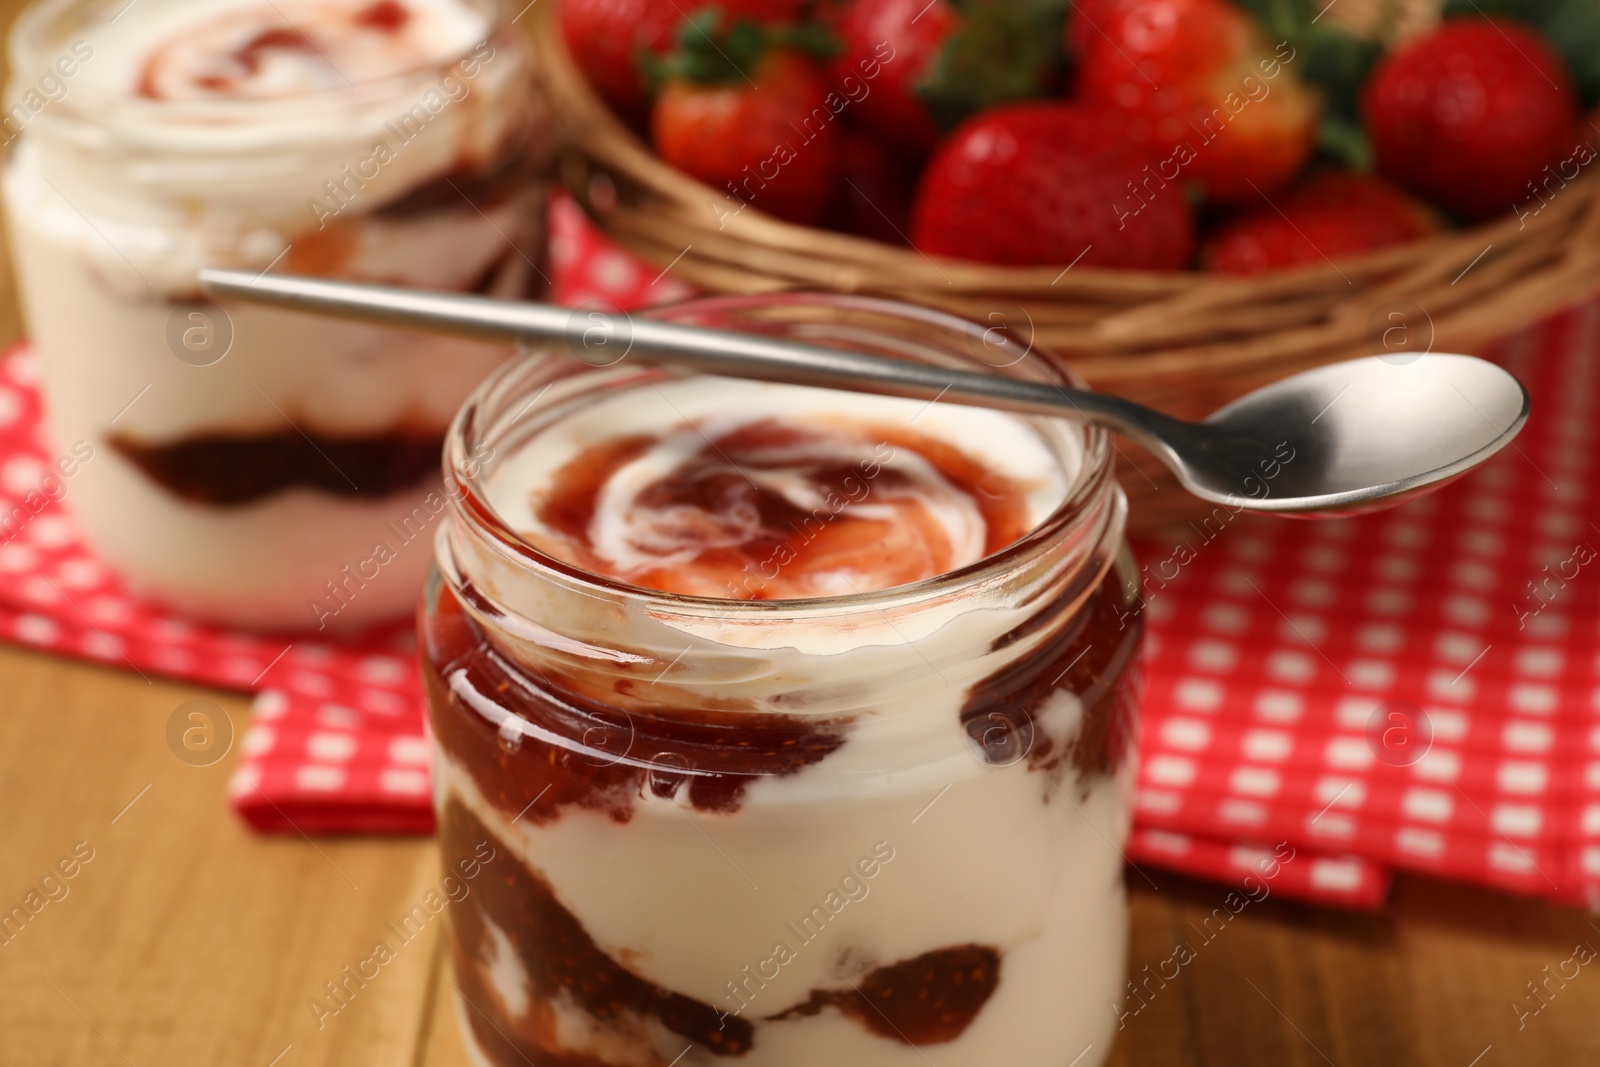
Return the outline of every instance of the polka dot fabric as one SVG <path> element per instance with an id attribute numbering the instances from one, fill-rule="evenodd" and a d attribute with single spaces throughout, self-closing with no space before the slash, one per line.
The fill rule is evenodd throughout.
<path id="1" fill-rule="evenodd" d="M 1425 871 L 1592 907 L 1600 902 L 1600 578 L 1595 376 L 1600 373 L 1600 304 L 1551 321 L 1506 343 L 1497 354 L 1534 392 L 1535 417 L 1513 448 L 1456 486 L 1392 512 L 1334 524 L 1267 521 L 1223 515 L 1137 547 L 1151 595 L 1144 726 L 1130 861 L 1237 884 L 1287 841 L 1296 858 L 1277 867 L 1275 893 L 1356 907 L 1381 904 L 1395 868 Z M 427 832 L 432 825 L 421 694 L 409 624 L 344 643 L 228 632 L 177 617 L 131 594 L 80 546 L 66 510 L 43 491 L 51 458 L 40 435 L 34 359 L 24 348 L 0 364 L 0 523 L 0 626 L 4 639 L 123 668 L 257 692 L 251 726 L 241 737 L 231 798 L 246 822 L 262 832 Z M 631 307 L 684 297 L 688 290 L 601 241 L 568 200 L 552 206 L 552 254 L 560 302 Z"/>

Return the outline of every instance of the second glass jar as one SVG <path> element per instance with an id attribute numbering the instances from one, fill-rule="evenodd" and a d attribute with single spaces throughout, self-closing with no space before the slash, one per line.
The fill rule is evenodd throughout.
<path id="1" fill-rule="evenodd" d="M 509 349 L 241 306 L 215 307 L 200 298 L 195 275 L 200 266 L 271 269 L 514 297 L 543 293 L 546 122 L 521 34 L 494 0 L 146 0 L 136 6 L 99 0 L 48 0 L 25 13 L 12 34 L 5 200 L 26 320 L 40 368 L 52 448 L 83 457 L 66 499 L 91 549 L 140 589 L 201 617 L 258 628 L 339 629 L 403 615 L 416 602 L 443 499 L 436 463 L 453 412 Z"/>

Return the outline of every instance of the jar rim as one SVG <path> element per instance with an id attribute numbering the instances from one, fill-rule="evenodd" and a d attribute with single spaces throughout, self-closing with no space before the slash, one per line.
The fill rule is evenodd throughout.
<path id="1" fill-rule="evenodd" d="M 109 124 L 130 112 L 176 122 L 191 121 L 203 126 L 231 118 L 287 115 L 309 104 L 324 104 L 334 98 L 356 105 L 381 101 L 409 87 L 423 86 L 469 55 L 482 41 L 464 50 L 414 69 L 330 89 L 315 89 L 269 96 L 210 100 L 154 100 L 128 94 L 76 90 L 50 104 L 57 117 L 77 119 L 96 126 Z M 72 28 L 60 25 L 82 9 L 89 9 L 89 17 L 80 19 L 76 28 L 87 29 L 114 21 L 132 5 L 128 0 L 34 0 L 20 13 L 8 35 L 7 54 L 9 65 L 5 95 L 7 107 L 15 103 L 14 90 L 36 87 L 19 79 L 36 78 L 53 69 L 53 53 L 62 42 L 70 40 Z M 504 0 L 459 0 L 487 16 L 487 41 L 506 30 L 508 9 Z M 232 151 L 230 145 L 218 144 L 218 152 Z M 105 110 L 114 103 L 116 116 Z"/>
<path id="2" fill-rule="evenodd" d="M 668 592 L 634 584 L 583 568 L 538 548 L 511 529 L 488 500 L 481 464 L 474 463 L 485 427 L 499 423 L 490 407 L 504 387 L 549 357 L 536 351 L 505 363 L 480 385 L 459 411 L 446 438 L 444 473 L 452 506 L 478 533 L 487 535 L 500 552 L 600 594 L 623 596 L 644 607 L 684 616 L 726 619 L 836 613 L 842 608 L 866 607 L 875 610 L 933 599 L 960 587 L 1002 576 L 1043 549 L 1098 525 L 1102 530 L 1089 543 L 1098 544 L 1105 525 L 1120 518 L 1125 502 L 1114 477 L 1111 442 L 1105 432 L 1084 421 L 1080 465 L 1061 502 L 1028 532 L 1006 546 L 967 565 L 920 580 L 864 592 L 791 599 L 740 599 Z M 911 320 L 983 342 L 984 327 L 949 313 L 876 297 L 809 292 L 705 297 L 639 311 L 645 317 L 676 317 L 785 306 L 806 306 L 864 312 Z M 1083 381 L 1060 359 L 1052 356 L 1037 360 L 1049 380 L 1080 389 Z M 604 370 L 578 369 L 559 381 L 577 381 L 608 373 Z M 640 374 L 669 378 L 669 371 L 652 368 Z M 537 397 L 514 417 L 521 420 L 532 409 Z M 629 379 L 637 385 L 648 378 Z"/>

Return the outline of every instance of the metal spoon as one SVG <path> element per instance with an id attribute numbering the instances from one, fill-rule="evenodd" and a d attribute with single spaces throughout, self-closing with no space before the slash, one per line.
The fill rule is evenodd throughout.
<path id="1" fill-rule="evenodd" d="M 1178 420 L 1117 396 L 759 336 L 514 301 L 287 275 L 205 268 L 199 278 L 207 294 L 324 315 L 488 340 L 559 342 L 581 359 L 607 341 L 606 364 L 624 340 L 628 359 L 684 371 L 958 403 L 1036 414 L 1074 416 L 1129 435 L 1161 459 L 1193 495 L 1236 510 L 1324 516 L 1376 510 L 1441 486 L 1491 457 L 1512 440 L 1528 418 L 1529 399 L 1518 379 L 1491 363 L 1466 355 L 1397 353 L 1330 364 L 1279 380 L 1225 406 L 1199 424 Z"/>

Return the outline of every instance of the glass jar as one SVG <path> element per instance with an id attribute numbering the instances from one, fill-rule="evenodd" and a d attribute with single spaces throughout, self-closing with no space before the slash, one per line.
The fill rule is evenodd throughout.
<path id="1" fill-rule="evenodd" d="M 52 447 L 90 449 L 68 501 L 88 546 L 138 588 L 208 619 L 269 628 L 347 628 L 410 611 L 430 562 L 428 535 L 444 507 L 437 464 L 445 432 L 460 402 L 511 349 L 307 317 L 253 306 L 214 307 L 199 296 L 195 273 L 200 266 L 271 269 L 514 297 L 542 295 L 547 127 L 523 37 L 494 0 L 47 0 L 23 14 L 10 37 L 11 76 L 0 134 L 10 146 L 3 188 L 24 313 L 39 362 Z"/>
<path id="2" fill-rule="evenodd" d="M 1121 845 L 1128 831 L 1140 637 L 1136 573 L 1122 540 L 1126 507 L 1103 434 L 1073 420 L 1025 419 L 1066 475 L 1066 498 L 1028 535 L 980 561 L 934 578 L 873 592 L 802 600 L 721 599 L 656 592 L 585 571 L 536 548 L 497 511 L 489 489 L 546 427 L 631 390 L 672 389 L 666 374 L 626 362 L 598 370 L 564 359 L 530 359 L 503 367 L 465 405 L 446 443 L 452 502 L 422 607 L 421 628 L 444 867 L 468 886 L 450 912 L 462 1031 L 479 1064 L 816 1066 L 820 1064 L 1048 1067 L 1097 1064 L 1108 1050 L 1125 963 L 1126 920 Z M 665 319 L 851 347 L 954 367 L 1010 362 L 1000 373 L 1066 383 L 1065 374 L 1039 358 L 988 360 L 983 329 L 939 313 L 873 300 L 814 294 L 703 300 L 652 313 Z M 677 379 L 680 398 L 714 382 Z"/>

